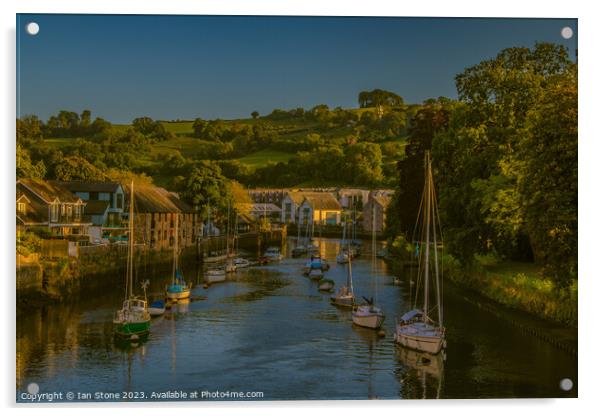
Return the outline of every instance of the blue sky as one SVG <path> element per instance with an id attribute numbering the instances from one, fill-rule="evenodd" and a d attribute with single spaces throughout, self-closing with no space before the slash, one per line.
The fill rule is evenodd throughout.
<path id="1" fill-rule="evenodd" d="M 35 114 L 45 120 L 62 109 L 80 112 L 85 109 L 114 123 L 127 123 L 137 116 L 149 116 L 156 119 L 231 118 L 247 117 L 254 109 L 265 115 L 275 108 L 311 107 L 323 103 L 333 107 L 357 107 L 358 91 L 379 88 L 395 91 L 410 103 L 418 103 L 428 98 L 442 96 L 456 98 L 454 76 L 465 68 L 497 54 L 501 49 L 516 46 L 534 46 L 535 42 L 553 42 L 567 46 L 574 59 L 577 42 L 577 19 L 491 19 L 279 17 L 230 16 L 42 15 L 20 14 L 17 18 L 17 73 L 18 115 Z M 27 35 L 25 25 L 32 20 L 39 24 L 40 32 L 35 36 Z M 570 40 L 562 39 L 559 31 L 566 26 L 571 27 L 575 34 Z"/>

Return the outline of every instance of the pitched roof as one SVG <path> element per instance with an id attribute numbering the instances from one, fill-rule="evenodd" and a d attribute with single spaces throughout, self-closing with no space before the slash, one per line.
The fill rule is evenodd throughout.
<path id="1" fill-rule="evenodd" d="M 166 213 L 193 212 L 192 208 L 182 201 L 174 194 L 162 188 L 150 185 L 138 185 L 134 187 L 135 195 L 135 211 L 142 213 Z M 130 185 L 123 186 L 126 197 L 126 203 L 129 207 L 130 193 Z"/>
<path id="2" fill-rule="evenodd" d="M 42 199 L 27 188 L 22 185 L 24 184 L 17 183 L 17 192 L 16 199 L 25 202 L 25 212 L 16 212 L 16 219 L 18 224 L 33 224 L 46 223 L 48 220 L 48 206 Z M 27 201 L 23 201 L 26 197 Z"/>
<path id="3" fill-rule="evenodd" d="M 160 190 L 165 192 L 167 193 L 167 197 L 175 206 L 179 208 L 181 212 L 186 213 L 194 213 L 195 211 L 192 207 L 182 200 L 180 199 L 176 193 L 168 191 L 163 188 L 159 188 Z"/>
<path id="4" fill-rule="evenodd" d="M 305 193 L 305 199 L 310 205 L 313 209 L 322 210 L 335 210 L 333 211 L 341 210 L 341 206 L 339 202 L 331 193 L 323 192 L 312 192 L 310 193 Z"/>
<path id="5" fill-rule="evenodd" d="M 392 197 L 389 195 L 376 195 L 378 196 L 373 196 L 373 200 L 380 205 L 385 208 L 390 204 Z"/>
<path id="6" fill-rule="evenodd" d="M 52 183 L 62 186 L 72 192 L 96 192 L 113 193 L 117 191 L 120 186 L 120 184 L 116 182 L 99 182 L 77 181 L 49 181 Z"/>
<path id="7" fill-rule="evenodd" d="M 296 205 L 301 205 L 306 200 L 314 209 L 331 210 L 340 210 L 341 208 L 340 204 L 331 192 L 305 191 L 292 191 L 287 194 Z"/>
<path id="8" fill-rule="evenodd" d="M 39 179 L 27 178 L 18 180 L 18 184 L 20 184 L 39 197 L 45 202 L 48 203 L 52 202 L 58 198 L 60 202 L 67 203 L 75 203 L 81 200 L 67 189 L 59 184 Z"/>

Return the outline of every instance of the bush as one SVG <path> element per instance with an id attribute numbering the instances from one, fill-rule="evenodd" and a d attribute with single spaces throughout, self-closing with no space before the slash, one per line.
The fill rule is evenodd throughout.
<path id="1" fill-rule="evenodd" d="M 17 253 L 24 256 L 29 256 L 30 254 L 39 252 L 41 247 L 40 238 L 31 232 L 24 232 L 17 236 Z"/>

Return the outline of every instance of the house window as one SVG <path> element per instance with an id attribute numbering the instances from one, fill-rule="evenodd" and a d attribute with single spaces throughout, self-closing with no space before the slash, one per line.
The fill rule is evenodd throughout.
<path id="1" fill-rule="evenodd" d="M 99 198 L 99 193 L 97 192 L 90 192 L 89 195 L 89 199 L 92 200 L 98 200 Z"/>
<path id="2" fill-rule="evenodd" d="M 116 194 L 116 208 L 118 209 L 122 209 L 123 207 L 123 194 Z"/>
<path id="3" fill-rule="evenodd" d="M 26 210 L 26 204 L 22 202 L 18 202 L 17 205 L 17 211 L 22 214 L 24 214 Z"/>
<path id="4" fill-rule="evenodd" d="M 53 204 L 52 206 L 51 204 L 51 222 L 57 222 L 58 220 L 59 208 L 57 204 Z"/>

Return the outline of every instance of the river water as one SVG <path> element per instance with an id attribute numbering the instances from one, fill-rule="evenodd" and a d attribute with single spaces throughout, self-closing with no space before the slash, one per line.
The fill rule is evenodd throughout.
<path id="1" fill-rule="evenodd" d="M 301 269 L 307 259 L 287 257 L 277 264 L 240 270 L 226 281 L 203 289 L 201 273 L 194 264 L 184 265 L 184 276 L 199 283 L 193 290 L 193 300 L 153 320 L 149 340 L 136 347 L 115 345 L 112 332 L 112 315 L 122 302 L 123 286 L 83 296 L 80 301 L 46 307 L 20 315 L 17 320 L 17 401 L 29 401 L 24 394 L 35 382 L 41 393 L 58 392 L 80 394 L 80 400 L 94 400 L 94 394 L 103 393 L 105 399 L 123 398 L 124 391 L 134 400 L 149 399 L 153 393 L 180 392 L 197 392 L 197 399 L 228 399 L 227 392 L 260 392 L 264 400 L 462 398 L 576 397 L 577 358 L 521 331 L 502 319 L 469 303 L 461 290 L 449 284 L 444 285 L 445 325 L 447 329 L 447 351 L 436 359 L 396 346 L 392 340 L 396 319 L 411 307 L 409 276 L 401 276 L 401 285 L 394 285 L 392 275 L 383 261 L 378 260 L 376 265 L 377 301 L 386 314 L 385 337 L 352 325 L 350 311 L 334 308 L 328 301 L 330 294 L 318 292 L 316 283 L 303 276 Z M 364 243 L 363 257 L 354 260 L 353 266 L 356 294 L 372 296 L 368 243 Z M 346 266 L 335 264 L 338 240 L 324 238 L 320 243 L 322 255 L 330 260 L 331 269 L 325 274 L 339 285 L 346 280 Z M 150 292 L 159 293 L 169 279 L 164 272 L 145 271 L 151 282 Z M 568 393 L 559 388 L 560 379 L 571 378 L 576 386 Z"/>

